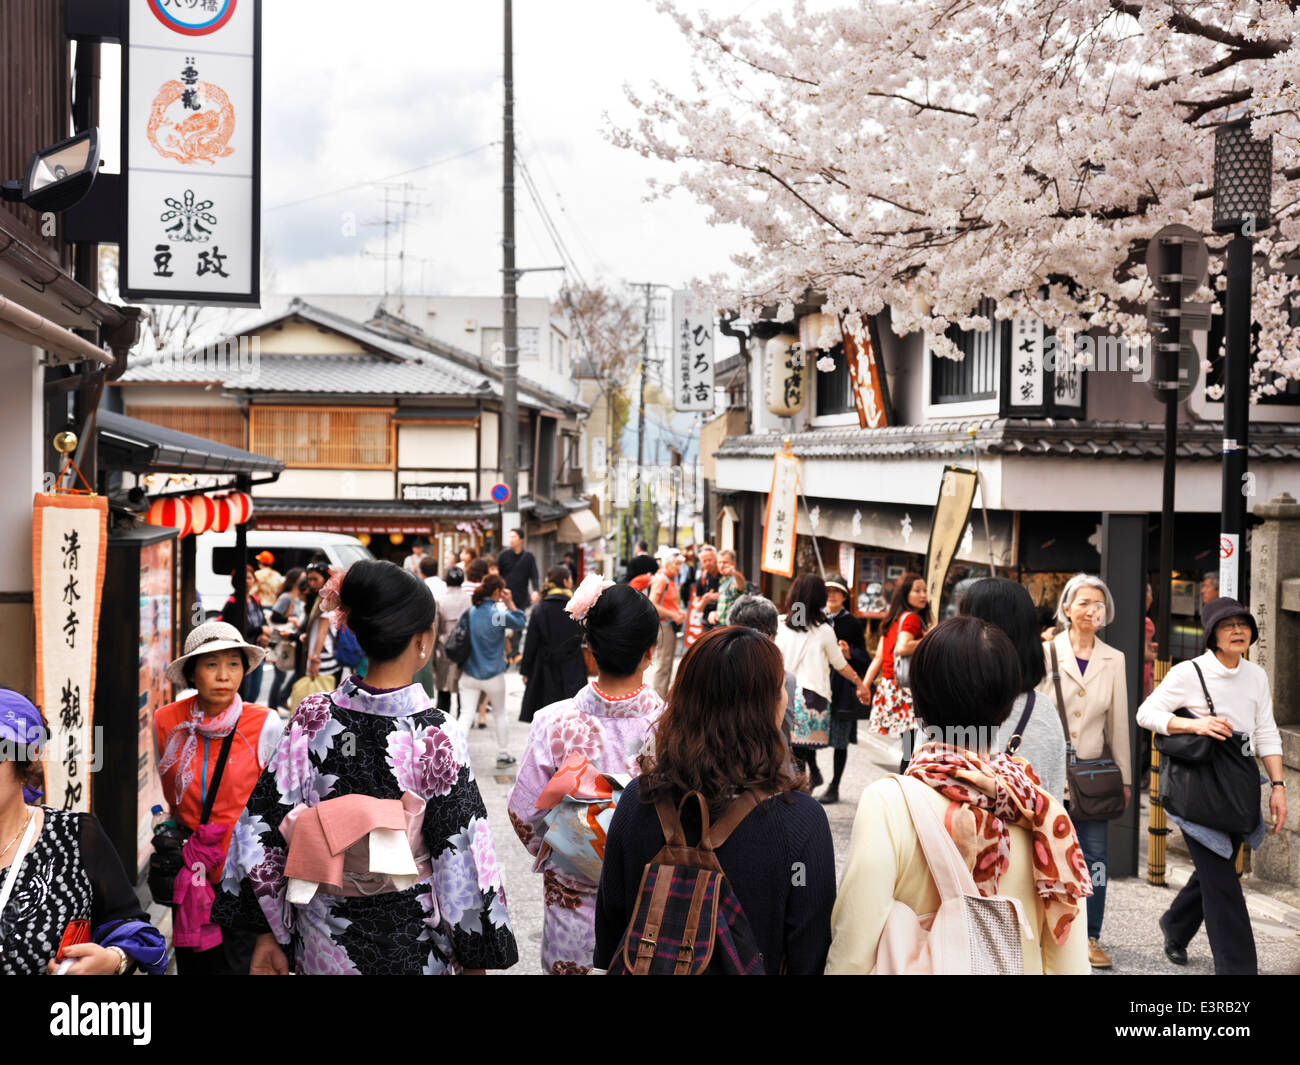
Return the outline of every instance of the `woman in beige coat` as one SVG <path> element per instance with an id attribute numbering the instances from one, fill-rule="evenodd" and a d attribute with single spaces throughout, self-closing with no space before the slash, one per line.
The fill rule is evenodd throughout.
<path id="1" fill-rule="evenodd" d="M 1057 617 L 1066 628 L 1045 646 L 1047 675 L 1036 689 L 1058 704 L 1068 724 L 1067 747 L 1073 747 L 1079 761 L 1100 758 L 1107 746 L 1119 768 L 1124 787 L 1125 807 L 1131 800 L 1131 767 L 1125 655 L 1096 637 L 1099 630 L 1114 621 L 1115 611 L 1112 595 L 1100 577 L 1078 574 L 1065 585 L 1058 604 Z M 1099 944 L 1104 913 L 1107 872 L 1107 822 L 1084 820 L 1072 814 L 1072 818 L 1095 889 L 1087 904 L 1088 922 L 1089 962 L 1095 968 L 1109 968 L 1112 963 Z M 1056 690 L 1055 673 L 1059 672 L 1060 694 Z M 1070 804 L 1067 784 L 1067 810 Z"/>

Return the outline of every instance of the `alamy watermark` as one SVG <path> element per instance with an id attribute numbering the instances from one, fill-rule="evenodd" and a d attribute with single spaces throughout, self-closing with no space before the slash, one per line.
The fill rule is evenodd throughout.
<path id="1" fill-rule="evenodd" d="M 1108 372 L 1116 373 L 1129 372 L 1135 382 L 1144 383 L 1152 379 L 1154 356 L 1151 340 L 1135 342 L 1116 335 L 1064 334 L 1050 333 L 1044 338 L 1042 364 L 1044 370 L 1068 372 L 1075 371 Z"/>
<path id="2" fill-rule="evenodd" d="M 185 350 L 169 346 L 160 349 L 148 362 L 149 368 L 169 371 L 191 377 L 225 380 L 237 378 L 243 381 L 256 380 L 260 374 L 260 338 L 243 336 L 214 342 Z"/>

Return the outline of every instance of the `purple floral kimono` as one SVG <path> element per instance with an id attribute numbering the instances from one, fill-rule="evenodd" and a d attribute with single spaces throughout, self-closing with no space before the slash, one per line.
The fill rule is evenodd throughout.
<path id="1" fill-rule="evenodd" d="M 275 756 L 263 772 L 235 828 L 212 916 L 217 923 L 259 933 L 271 932 L 282 945 L 292 944 L 295 970 L 303 974 L 445 974 L 470 969 L 505 969 L 519 959 L 486 811 L 475 781 L 463 732 L 432 705 L 419 684 L 384 692 L 369 690 L 351 676 L 334 692 L 304 698 L 286 727 Z M 279 828 L 290 809 L 353 793 L 398 800 L 408 790 L 426 800 L 422 835 L 432 873 L 405 890 L 358 897 L 317 892 L 308 905 L 289 904 L 284 867 L 288 848 Z"/>
<path id="2" fill-rule="evenodd" d="M 555 703 L 537 712 L 508 803 L 509 819 L 528 851 L 536 857 L 542 849 L 546 812 L 535 807 L 540 794 L 570 753 L 581 753 L 600 773 L 639 775 L 637 760 L 649 732 L 665 708 L 661 698 L 647 685 L 625 699 L 606 700 L 590 682 L 572 699 Z M 544 882 L 542 960 L 543 972 L 559 975 L 586 973 L 591 966 L 595 943 L 594 931 L 596 884 L 561 872 L 548 857 L 539 862 Z"/>

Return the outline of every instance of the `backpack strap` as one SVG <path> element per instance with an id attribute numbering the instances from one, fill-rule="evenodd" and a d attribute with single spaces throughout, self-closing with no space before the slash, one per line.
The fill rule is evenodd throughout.
<path id="1" fill-rule="evenodd" d="M 709 841 L 711 848 L 715 849 L 723 845 L 734 830 L 759 804 L 765 798 L 758 791 L 748 790 L 736 798 L 713 826 L 709 834 Z"/>

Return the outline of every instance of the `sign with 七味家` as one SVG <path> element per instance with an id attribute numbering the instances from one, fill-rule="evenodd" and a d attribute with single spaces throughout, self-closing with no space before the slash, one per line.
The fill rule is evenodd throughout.
<path id="1" fill-rule="evenodd" d="M 122 167 L 126 182 L 126 231 L 121 250 L 122 295 L 126 300 L 143 301 L 257 305 L 260 301 L 260 0 L 130 0 L 122 69 Z"/>
<path id="2" fill-rule="evenodd" d="M 672 360 L 673 404 L 675 410 L 712 412 L 714 405 L 714 345 L 713 340 L 714 318 L 712 304 L 686 290 L 674 291 L 673 302 L 674 328 L 674 348 Z"/>

